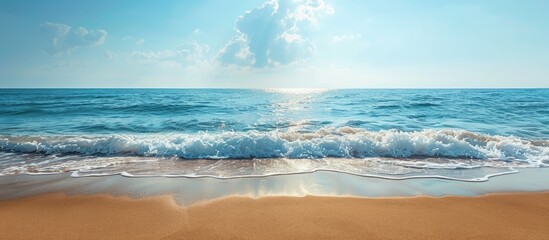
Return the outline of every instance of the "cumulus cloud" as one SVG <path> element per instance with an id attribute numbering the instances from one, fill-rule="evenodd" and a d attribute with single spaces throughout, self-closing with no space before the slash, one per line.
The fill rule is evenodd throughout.
<path id="1" fill-rule="evenodd" d="M 360 34 L 345 34 L 341 35 L 336 35 L 332 37 L 332 41 L 334 42 L 338 42 L 351 41 L 362 37 L 362 35 Z"/>
<path id="2" fill-rule="evenodd" d="M 81 27 L 72 27 L 68 25 L 57 23 L 46 22 L 40 25 L 48 31 L 52 38 L 50 44 L 46 45 L 43 50 L 47 53 L 52 55 L 56 55 L 60 54 L 64 52 L 70 52 L 74 50 L 79 47 L 88 46 L 95 46 L 100 45 L 104 43 L 107 35 L 107 31 L 100 29 L 94 30 L 88 29 Z"/>
<path id="3" fill-rule="evenodd" d="M 334 8 L 322 0 L 269 0 L 259 7 L 248 11 L 242 15 L 236 20 L 234 29 L 238 34 L 231 39 L 219 53 L 218 59 L 221 63 L 233 65 L 248 66 L 259 68 L 270 66 L 283 65 L 298 61 L 303 60 L 310 56 L 314 50 L 314 46 L 309 38 L 310 34 L 307 30 L 311 28 L 311 25 L 317 24 L 321 16 L 334 13 Z"/>
<path id="4" fill-rule="evenodd" d="M 142 39 L 138 39 L 135 43 L 137 45 L 142 45 L 145 41 L 145 40 L 141 38 Z"/>
<path id="5" fill-rule="evenodd" d="M 130 60 L 136 62 L 146 62 L 169 63 L 181 66 L 182 65 L 194 65 L 201 64 L 206 62 L 205 58 L 205 54 L 209 51 L 208 45 L 201 45 L 194 41 L 189 41 L 191 42 L 186 42 L 179 45 L 173 49 L 168 49 L 160 51 L 135 51 L 130 54 L 129 57 Z"/>

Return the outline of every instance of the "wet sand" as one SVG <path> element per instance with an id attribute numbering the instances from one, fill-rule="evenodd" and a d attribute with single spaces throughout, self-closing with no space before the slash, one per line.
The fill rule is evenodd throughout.
<path id="1" fill-rule="evenodd" d="M 0 239 L 320 239 L 512 239 L 549 239 L 549 229 L 546 224 L 549 217 L 549 193 L 521 193 L 489 195 L 477 197 L 452 197 L 364 198 L 342 197 L 264 197 L 257 199 L 242 197 L 231 197 L 196 203 L 186 207 L 178 206 L 170 195 L 137 199 L 104 195 L 72 196 L 61 194 L 42 195 L 21 199 L 0 201 Z"/>

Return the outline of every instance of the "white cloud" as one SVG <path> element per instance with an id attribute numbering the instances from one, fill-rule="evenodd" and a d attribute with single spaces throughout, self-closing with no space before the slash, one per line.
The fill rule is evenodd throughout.
<path id="1" fill-rule="evenodd" d="M 294 12 L 289 15 L 298 21 L 307 20 L 316 23 L 322 14 L 326 14 L 330 15 L 336 13 L 332 5 L 326 3 L 322 0 L 309 0 L 305 1 L 294 1 L 298 3 L 296 7 Z"/>
<path id="2" fill-rule="evenodd" d="M 332 37 L 332 41 L 334 42 L 338 42 L 349 41 L 357 39 L 362 37 L 362 35 L 360 34 L 343 34 L 341 35 L 335 35 Z"/>
<path id="3" fill-rule="evenodd" d="M 105 56 L 107 59 L 111 59 L 117 57 L 118 55 L 119 54 L 113 51 L 107 50 L 105 52 Z"/>
<path id="4" fill-rule="evenodd" d="M 145 41 L 145 40 L 141 38 L 142 39 L 138 39 L 135 43 L 137 45 L 142 45 Z"/>
<path id="5" fill-rule="evenodd" d="M 135 62 L 142 62 L 166 64 L 171 64 L 180 66 L 187 65 L 198 65 L 206 63 L 205 56 L 206 53 L 209 52 L 209 45 L 201 45 L 193 41 L 190 42 L 183 43 L 172 49 L 168 49 L 160 51 L 136 51 L 132 52 L 129 56 L 129 60 Z"/>
<path id="6" fill-rule="evenodd" d="M 124 36 L 122 39 L 123 41 L 130 40 L 134 37 L 127 35 L 129 36 Z"/>
<path id="7" fill-rule="evenodd" d="M 56 23 L 46 22 L 40 25 L 50 33 L 52 38 L 50 44 L 44 47 L 44 51 L 49 54 L 53 55 L 57 55 L 66 52 L 73 52 L 76 48 L 86 46 L 95 46 L 100 45 L 104 43 L 107 35 L 107 31 L 100 29 L 94 30 L 90 30 L 82 27 L 78 27 L 74 28 L 70 26 L 64 24 Z"/>
<path id="8" fill-rule="evenodd" d="M 219 54 L 218 59 L 222 64 L 246 66 L 250 66 L 258 68 L 289 64 L 307 59 L 314 52 L 314 44 L 309 40 L 310 34 L 307 30 L 319 22 L 321 16 L 334 13 L 333 7 L 322 0 L 269 0 L 260 7 L 247 11 L 236 20 L 234 29 L 238 34 L 226 44 Z"/>
<path id="9" fill-rule="evenodd" d="M 221 51 L 217 59 L 222 63 L 231 64 L 242 66 L 250 65 L 255 63 L 255 60 L 251 51 L 249 45 L 246 44 L 246 35 L 240 35 L 235 37 L 230 41 L 226 45 Z"/>

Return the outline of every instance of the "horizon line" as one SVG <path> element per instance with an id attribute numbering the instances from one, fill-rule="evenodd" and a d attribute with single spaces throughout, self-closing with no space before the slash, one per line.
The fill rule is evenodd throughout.
<path id="1" fill-rule="evenodd" d="M 397 87 L 393 88 L 375 87 L 366 87 L 362 88 L 358 87 L 342 88 L 314 88 L 286 87 L 267 87 L 263 88 L 257 87 L 0 87 L 1 90 L 46 90 L 63 89 L 72 90 L 113 89 L 175 89 L 211 89 L 213 90 L 218 89 L 249 90 L 279 89 L 300 89 L 345 90 L 438 90 L 461 90 L 465 90 L 469 89 L 472 90 L 479 89 L 477 90 L 488 89 L 497 89 L 501 90 L 510 89 L 508 90 L 517 89 L 549 89 L 549 87 Z"/>

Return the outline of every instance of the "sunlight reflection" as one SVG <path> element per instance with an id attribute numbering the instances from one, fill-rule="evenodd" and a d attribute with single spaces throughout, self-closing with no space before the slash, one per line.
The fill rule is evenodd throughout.
<path id="1" fill-rule="evenodd" d="M 308 127 L 310 127 L 311 123 L 310 121 L 311 115 L 310 111 L 311 109 L 309 105 L 315 101 L 318 97 L 328 91 L 328 89 L 304 88 L 271 88 L 269 89 L 262 89 L 267 93 L 273 93 L 275 96 L 271 104 L 271 108 L 277 122 L 277 125 L 284 126 L 286 131 L 300 131 Z"/>
<path id="2" fill-rule="evenodd" d="M 263 91 L 271 93 L 290 94 L 302 95 L 303 94 L 314 94 L 323 93 L 329 91 L 329 89 L 313 88 L 266 88 L 268 89 L 263 89 Z"/>

